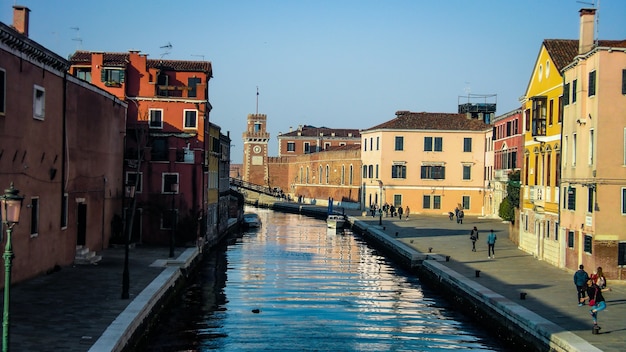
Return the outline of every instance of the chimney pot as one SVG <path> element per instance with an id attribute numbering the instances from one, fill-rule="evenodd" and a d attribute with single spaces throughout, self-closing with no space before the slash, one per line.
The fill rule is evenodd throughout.
<path id="1" fill-rule="evenodd" d="M 24 6 L 15 5 L 13 8 L 14 9 L 13 14 L 13 27 L 20 33 L 28 37 L 29 35 L 29 15 L 30 9 Z"/>

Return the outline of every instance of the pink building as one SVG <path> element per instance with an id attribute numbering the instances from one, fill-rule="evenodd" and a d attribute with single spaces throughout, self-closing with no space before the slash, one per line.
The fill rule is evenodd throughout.
<path id="1" fill-rule="evenodd" d="M 494 167 L 494 177 L 491 184 L 494 208 L 497 212 L 503 199 L 507 196 L 506 191 L 510 173 L 516 171 L 520 170 L 522 166 L 524 141 L 522 128 L 523 124 L 523 119 L 522 109 L 520 108 L 496 117 L 493 120 L 493 135 Z"/>
<path id="2" fill-rule="evenodd" d="M 13 229 L 12 243 L 15 256 L 13 262 L 12 279 L 17 282 L 42 274 L 57 266 L 70 266 L 83 249 L 99 251 L 108 246 L 112 231 L 111 219 L 121 208 L 123 190 L 122 169 L 126 115 L 126 104 L 113 95 L 67 74 L 70 63 L 28 37 L 29 8 L 14 5 L 14 19 L 13 28 L 0 22 L 0 151 L 0 188 L 5 189 L 12 182 L 24 198 L 20 221 Z"/>

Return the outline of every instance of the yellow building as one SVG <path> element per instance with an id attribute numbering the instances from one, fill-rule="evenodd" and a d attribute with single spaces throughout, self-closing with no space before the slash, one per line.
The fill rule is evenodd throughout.
<path id="1" fill-rule="evenodd" d="M 485 176 L 486 172 L 485 164 L 486 146 L 492 135 L 492 128 L 481 120 L 468 118 L 466 114 L 452 113 L 417 113 L 405 111 L 398 111 L 395 118 L 361 132 L 361 148 L 363 193 L 362 204 L 366 209 L 371 205 L 381 206 L 387 203 L 396 207 L 409 207 L 411 214 L 446 214 L 458 207 L 464 209 L 465 215 L 483 215 L 484 209 Z"/>
<path id="2" fill-rule="evenodd" d="M 541 259 L 558 266 L 563 266 L 562 248 L 560 239 L 562 235 L 557 232 L 559 219 L 559 168 L 561 156 L 561 141 L 563 78 L 560 71 L 571 62 L 577 53 L 578 40 L 545 39 L 542 44 L 522 102 L 523 114 L 524 151 L 521 178 L 519 237 L 519 245 L 521 249 L 530 253 Z"/>
<path id="3" fill-rule="evenodd" d="M 560 241 L 565 248 L 565 267 L 575 269 L 580 263 L 589 269 L 601 266 L 609 279 L 626 279 L 626 232 L 626 150 L 626 60 L 626 40 L 613 41 L 605 40 L 594 41 L 594 9 L 582 9 L 581 13 L 581 29 L 577 55 L 573 61 L 564 68 L 563 149 L 561 189 L 562 196 L 561 203 L 560 230 L 564 235 Z"/>
<path id="4" fill-rule="evenodd" d="M 206 156 L 206 164 L 208 165 L 207 176 L 207 217 L 206 221 L 207 227 L 207 236 L 209 240 L 217 236 L 218 230 L 217 226 L 218 226 L 219 209 L 218 205 L 219 201 L 219 172 L 220 150 L 220 134 L 221 128 L 213 123 L 209 123 Z"/>

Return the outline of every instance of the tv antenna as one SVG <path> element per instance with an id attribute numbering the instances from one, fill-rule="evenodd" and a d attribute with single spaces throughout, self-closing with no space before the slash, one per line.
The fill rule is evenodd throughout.
<path id="1" fill-rule="evenodd" d="M 203 62 L 204 60 L 205 55 L 195 54 L 191 54 L 191 56 L 196 57 L 200 57 Z"/>
<path id="2" fill-rule="evenodd" d="M 258 110 L 259 94 L 259 90 L 257 85 L 256 90 L 257 90 L 256 95 L 256 113 L 254 114 L 258 115 Z"/>
<path id="3" fill-rule="evenodd" d="M 165 49 L 163 53 L 161 54 L 161 58 L 162 58 L 166 55 L 170 54 L 170 52 L 173 46 L 172 45 L 169 41 L 166 45 L 160 47 L 160 49 Z"/>
<path id="4" fill-rule="evenodd" d="M 69 28 L 75 31 L 76 31 L 76 37 L 72 38 L 72 41 L 74 41 L 78 42 L 77 46 L 77 50 L 79 50 L 81 49 L 83 40 L 80 38 L 79 27 L 71 27 Z"/>

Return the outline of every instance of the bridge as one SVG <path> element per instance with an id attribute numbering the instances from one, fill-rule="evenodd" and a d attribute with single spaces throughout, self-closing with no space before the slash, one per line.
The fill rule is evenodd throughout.
<path id="1" fill-rule="evenodd" d="M 283 197 L 285 196 L 282 190 L 276 188 L 272 188 L 265 186 L 259 185 L 242 180 L 242 179 L 230 177 L 229 180 L 231 186 L 239 189 L 243 189 L 255 192 L 259 194 L 262 194 L 274 197 Z"/>

